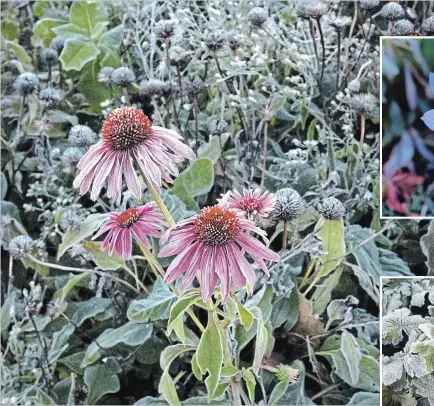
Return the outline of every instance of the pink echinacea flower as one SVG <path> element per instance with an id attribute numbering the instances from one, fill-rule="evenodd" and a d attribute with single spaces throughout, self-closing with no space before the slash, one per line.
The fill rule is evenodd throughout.
<path id="1" fill-rule="evenodd" d="M 252 190 L 244 189 L 242 194 L 237 191 L 232 191 L 227 202 L 229 208 L 234 210 L 236 212 L 241 213 L 251 220 L 256 216 L 261 217 L 267 217 L 269 213 L 273 211 L 276 200 L 274 196 L 267 192 L 261 193 L 260 189 Z"/>
<path id="2" fill-rule="evenodd" d="M 264 241 L 268 243 L 264 231 L 255 226 L 252 221 L 239 217 L 233 210 L 216 205 L 202 209 L 199 213 L 181 222 L 173 228 L 166 231 L 163 236 L 163 240 L 171 234 L 170 241 L 160 252 L 159 257 L 165 257 L 177 255 L 167 270 L 166 277 L 167 283 L 171 283 L 185 273 L 181 288 L 181 292 L 192 283 L 193 279 L 197 276 L 201 286 L 202 298 L 206 300 L 211 297 L 220 279 L 220 290 L 223 302 L 227 299 L 230 289 L 231 278 L 239 288 L 247 284 L 253 289 L 256 280 L 255 271 L 245 257 L 246 252 L 268 276 L 269 272 L 264 260 L 277 262 L 281 259 L 278 254 L 274 252 L 249 233 L 253 232 L 262 237 Z"/>
<path id="3" fill-rule="evenodd" d="M 134 107 L 122 107 L 114 110 L 105 120 L 102 131 L 102 138 L 98 143 L 91 147 L 79 162 L 77 166 L 80 171 L 73 184 L 75 188 L 80 188 L 80 195 L 84 194 L 91 190 L 90 198 L 95 201 L 108 178 L 107 194 L 108 198 L 115 198 L 119 203 L 122 193 L 122 178 L 125 177 L 127 187 L 136 198 L 140 198 L 141 192 L 141 184 L 133 166 L 133 155 L 156 190 L 160 191 L 162 178 L 167 182 L 172 183 L 172 176 L 176 177 L 179 173 L 176 163 L 182 162 L 185 158 L 194 159 L 195 155 L 193 151 L 181 141 L 182 137 L 175 131 L 152 125 L 147 116 Z"/>
<path id="4" fill-rule="evenodd" d="M 131 258 L 132 250 L 132 234 L 142 244 L 150 249 L 151 245 L 149 240 L 149 236 L 157 238 L 161 236 L 164 226 L 167 225 L 162 216 L 158 211 L 155 203 L 148 203 L 143 206 L 136 208 L 131 208 L 121 212 L 111 212 L 107 221 L 101 227 L 97 233 L 93 236 L 93 240 L 106 232 L 108 232 L 101 246 L 101 250 L 105 251 L 108 247 L 109 256 L 114 253 L 120 258 L 127 260 Z"/>

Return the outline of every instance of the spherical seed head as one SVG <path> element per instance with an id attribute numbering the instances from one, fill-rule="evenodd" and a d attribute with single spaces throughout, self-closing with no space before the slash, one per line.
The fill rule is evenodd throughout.
<path id="1" fill-rule="evenodd" d="M 125 67 L 121 67 L 119 68 L 114 70 L 111 75 L 111 79 L 114 85 L 121 86 L 127 86 L 135 81 L 135 76 L 133 72 L 129 68 Z"/>
<path id="2" fill-rule="evenodd" d="M 236 50 L 239 47 L 240 43 L 239 37 L 237 33 L 238 32 L 232 31 L 230 32 L 228 32 L 226 36 L 226 40 L 229 46 L 232 50 Z"/>
<path id="3" fill-rule="evenodd" d="M 409 21 L 409 20 L 402 19 L 395 22 L 392 28 L 392 34 L 398 36 L 405 36 L 412 35 L 414 31 L 414 24 Z"/>
<path id="4" fill-rule="evenodd" d="M 160 39 L 165 40 L 171 38 L 175 33 L 175 21 L 171 20 L 163 20 L 156 23 L 154 28 L 154 32 L 157 38 Z"/>
<path id="5" fill-rule="evenodd" d="M 423 21 L 422 26 L 422 30 L 424 34 L 434 34 L 434 16 L 431 16 Z"/>
<path id="6" fill-rule="evenodd" d="M 257 27 L 261 27 L 264 24 L 268 17 L 268 11 L 263 8 L 257 7 L 256 7 L 249 11 L 247 15 L 247 17 L 248 21 L 253 25 Z"/>
<path id="7" fill-rule="evenodd" d="M 395 2 L 392 2 L 385 4 L 382 8 L 380 12 L 381 15 L 388 20 L 395 21 L 404 17 L 405 13 L 404 8 L 399 4 Z"/>
<path id="8" fill-rule="evenodd" d="M 140 82 L 140 87 L 139 91 L 141 95 L 146 96 L 158 98 L 166 95 L 170 87 L 170 83 L 157 79 L 152 79 L 144 81 Z"/>
<path id="9" fill-rule="evenodd" d="M 8 247 L 10 255 L 17 259 L 25 259 L 30 253 L 32 247 L 34 243 L 30 237 L 25 235 L 20 236 L 16 237 L 11 240 Z"/>
<path id="10" fill-rule="evenodd" d="M 228 126 L 225 120 L 211 120 L 208 126 L 208 128 L 209 132 L 213 135 L 217 135 L 218 136 L 222 134 L 227 131 Z"/>
<path id="11" fill-rule="evenodd" d="M 317 19 L 325 15 L 328 11 L 328 4 L 324 2 L 320 1 L 303 1 L 299 3 L 297 9 L 297 13 L 300 17 L 307 18 L 312 18 Z"/>
<path id="12" fill-rule="evenodd" d="M 50 48 L 54 50 L 59 54 L 61 53 L 64 47 L 65 41 L 63 37 L 57 36 L 58 37 L 54 37 L 50 44 Z"/>
<path id="13" fill-rule="evenodd" d="M 378 100 L 375 96 L 369 93 L 360 93 L 353 96 L 350 101 L 351 106 L 358 114 L 363 115 L 371 115 L 375 112 L 377 108 Z"/>
<path id="14" fill-rule="evenodd" d="M 132 208 L 126 210 L 119 214 L 116 221 L 121 227 L 126 228 L 132 226 L 140 217 L 140 210 L 137 208 Z"/>
<path id="15" fill-rule="evenodd" d="M 103 84 L 108 85 L 112 83 L 112 75 L 115 69 L 111 67 L 103 67 L 98 74 L 98 81 Z"/>
<path id="16" fill-rule="evenodd" d="M 122 107 L 114 110 L 106 119 L 103 126 L 102 133 L 104 141 L 109 142 L 114 150 L 128 150 L 136 146 L 145 140 L 148 136 L 152 134 L 152 130 L 151 123 L 147 116 L 137 109 L 133 107 Z"/>
<path id="17" fill-rule="evenodd" d="M 360 7 L 363 9 L 370 11 L 374 10 L 380 4 L 380 0 L 361 0 L 360 3 Z"/>
<path id="18" fill-rule="evenodd" d="M 60 227 L 65 231 L 71 231 L 78 230 L 82 224 L 83 222 L 83 218 L 79 215 L 77 213 L 74 209 L 71 209 L 66 212 L 63 215 L 60 222 Z"/>
<path id="19" fill-rule="evenodd" d="M 274 208 L 274 214 L 278 219 L 283 220 L 289 220 L 293 219 L 297 217 L 303 212 L 304 208 L 304 202 L 302 198 L 299 193 L 295 190 L 291 188 L 284 188 L 279 190 L 275 194 L 276 202 Z"/>
<path id="20" fill-rule="evenodd" d="M 224 46 L 226 40 L 224 35 L 222 31 L 220 30 L 213 32 L 209 33 L 205 39 L 204 40 L 205 44 L 210 51 L 216 51 L 220 49 Z"/>
<path id="21" fill-rule="evenodd" d="M 358 92 L 360 89 L 360 85 L 361 87 L 360 81 L 358 79 L 354 79 L 348 83 L 348 89 L 352 92 Z"/>
<path id="22" fill-rule="evenodd" d="M 34 74 L 30 72 L 27 72 L 22 74 L 15 80 L 14 86 L 20 94 L 25 95 L 32 94 L 37 88 L 39 81 L 38 77 Z"/>
<path id="23" fill-rule="evenodd" d="M 76 165 L 80 160 L 83 156 L 84 154 L 79 148 L 75 147 L 70 147 L 66 148 L 62 155 L 62 162 L 63 162 L 65 166 Z"/>
<path id="24" fill-rule="evenodd" d="M 88 147 L 92 145 L 96 141 L 97 137 L 95 133 L 86 125 L 77 125 L 72 127 L 69 134 L 68 139 L 71 144 L 76 147 Z"/>
<path id="25" fill-rule="evenodd" d="M 345 209 L 343 205 L 339 200 L 334 197 L 327 197 L 318 207 L 318 212 L 325 218 L 329 220 L 337 220 L 343 218 L 345 214 Z"/>
<path id="26" fill-rule="evenodd" d="M 194 231 L 201 242 L 206 245 L 221 245 L 234 239 L 240 229 L 239 220 L 236 214 L 231 210 L 218 206 L 212 206 L 202 209 L 196 217 L 194 224 Z"/>
<path id="27" fill-rule="evenodd" d="M 53 109 L 58 105 L 62 98 L 60 93 L 57 89 L 51 88 L 47 88 L 43 90 L 42 90 L 39 95 L 39 99 L 41 103 L 45 108 L 49 109 Z"/>
<path id="28" fill-rule="evenodd" d="M 184 87 L 186 91 L 189 95 L 194 97 L 198 95 L 202 89 L 203 87 L 203 82 L 200 78 L 199 76 L 194 76 L 184 81 Z"/>
<path id="29" fill-rule="evenodd" d="M 41 51 L 41 58 L 43 62 L 50 66 L 51 66 L 57 62 L 58 60 L 58 52 L 54 49 L 50 47 L 51 48 L 46 48 Z"/>

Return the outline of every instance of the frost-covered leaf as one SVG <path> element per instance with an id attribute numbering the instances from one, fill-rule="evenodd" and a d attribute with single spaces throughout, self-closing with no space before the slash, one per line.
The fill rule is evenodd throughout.
<path id="1" fill-rule="evenodd" d="M 428 275 L 434 276 L 434 220 L 431 220 L 429 225 L 427 234 L 421 237 L 420 244 L 423 252 L 427 259 L 426 264 L 428 268 Z"/>
<path id="2" fill-rule="evenodd" d="M 122 369 L 117 360 L 113 357 L 109 357 L 104 363 L 87 367 L 84 372 L 84 381 L 88 389 L 88 393 L 87 400 L 88 404 L 95 404 L 103 396 L 108 393 L 115 393 L 119 391 L 120 387 L 120 382 L 117 373 L 121 373 Z"/>
<path id="3" fill-rule="evenodd" d="M 418 326 L 423 323 L 425 319 L 419 315 L 412 315 L 410 309 L 405 308 L 395 310 L 391 313 L 385 315 L 382 322 L 383 328 L 383 344 L 389 344 L 396 345 L 400 343 L 403 339 L 403 335 L 404 331 L 407 335 L 413 330 L 418 330 Z"/>

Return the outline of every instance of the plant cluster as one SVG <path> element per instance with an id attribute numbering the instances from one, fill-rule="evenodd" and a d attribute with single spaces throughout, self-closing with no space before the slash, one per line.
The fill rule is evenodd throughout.
<path id="1" fill-rule="evenodd" d="M 379 404 L 379 277 L 434 274 L 434 223 L 381 221 L 379 215 L 379 35 L 411 20 L 415 31 L 429 30 L 433 11 L 425 2 L 408 3 L 405 8 L 396 3 L 373 1 L 348 2 L 174 1 L 150 2 L 76 0 L 72 2 L 22 0 L 2 3 L 1 229 L 2 236 L 2 307 L 1 311 L 2 401 L 7 404 L 325 404 Z"/>
<path id="2" fill-rule="evenodd" d="M 424 400 L 431 404 L 434 400 L 433 384 L 434 380 L 434 279 L 413 278 L 403 279 L 397 278 L 393 279 L 384 279 L 382 289 L 383 293 L 382 310 L 382 377 L 383 389 L 382 396 L 384 405 L 415 405 Z"/>

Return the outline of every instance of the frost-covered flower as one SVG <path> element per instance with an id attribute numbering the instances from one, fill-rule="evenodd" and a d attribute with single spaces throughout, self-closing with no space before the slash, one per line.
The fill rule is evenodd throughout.
<path id="1" fill-rule="evenodd" d="M 61 219 L 60 223 L 60 227 L 65 231 L 74 231 L 79 229 L 83 222 L 83 216 L 79 215 L 76 210 L 73 208 L 64 213 Z"/>
<path id="2" fill-rule="evenodd" d="M 327 197 L 323 202 L 318 205 L 318 212 L 325 218 L 331 220 L 335 220 L 343 218 L 345 214 L 345 208 L 339 200 L 334 197 Z"/>
<path id="3" fill-rule="evenodd" d="M 174 66 L 178 65 L 185 58 L 186 52 L 182 47 L 178 46 L 172 46 L 168 51 L 168 58 L 171 65 Z"/>
<path id="4" fill-rule="evenodd" d="M 396 21 L 392 28 L 392 34 L 398 36 L 408 36 L 413 34 L 414 30 L 414 24 L 410 22 L 411 21 L 405 19 L 401 19 L 401 20 Z"/>
<path id="5" fill-rule="evenodd" d="M 61 95 L 59 91 L 59 90 L 52 88 L 47 88 L 43 90 L 42 90 L 39 95 L 39 99 L 41 103 L 45 108 L 50 109 L 54 109 L 59 104 L 62 99 Z"/>
<path id="6" fill-rule="evenodd" d="M 112 75 L 115 69 L 111 67 L 104 67 L 99 71 L 98 76 L 98 81 L 103 84 L 108 85 L 112 83 Z"/>
<path id="7" fill-rule="evenodd" d="M 307 18 L 312 18 L 317 19 L 321 17 L 327 13 L 329 6 L 328 4 L 322 1 L 308 0 L 309 1 L 302 0 L 304 1 L 300 1 L 297 7 L 297 13 L 300 17 Z"/>
<path id="8" fill-rule="evenodd" d="M 84 154 L 81 149 L 78 148 L 73 146 L 74 147 L 70 147 L 66 148 L 62 155 L 61 159 L 64 165 L 67 166 L 76 165 L 80 160 L 83 156 Z"/>
<path id="9" fill-rule="evenodd" d="M 20 75 L 19 75 L 14 84 L 15 89 L 22 95 L 26 95 L 31 94 L 37 89 L 39 82 L 39 81 L 38 77 L 34 74 L 30 72 L 26 72 Z"/>
<path id="10" fill-rule="evenodd" d="M 268 17 L 268 12 L 265 8 L 256 7 L 249 11 L 247 15 L 247 17 L 248 21 L 253 25 L 257 27 L 262 27 L 262 26 L 266 21 Z"/>
<path id="11" fill-rule="evenodd" d="M 83 147 L 87 148 L 96 142 L 97 136 L 88 126 L 84 125 L 76 125 L 71 128 L 68 138 L 68 141 L 74 146 L 79 147 Z"/>
<path id="12" fill-rule="evenodd" d="M 17 259 L 25 259 L 29 255 L 34 244 L 32 238 L 26 235 L 22 235 L 13 238 L 10 242 L 8 248 L 10 255 Z"/>
<path id="13" fill-rule="evenodd" d="M 135 80 L 135 76 L 132 70 L 127 67 L 122 67 L 115 69 L 111 74 L 111 79 L 114 85 L 119 86 L 127 86 L 134 82 Z"/>
<path id="14" fill-rule="evenodd" d="M 159 238 L 166 224 L 163 217 L 159 212 L 155 203 L 148 203 L 143 206 L 135 208 L 131 208 L 121 212 L 112 212 L 108 214 L 109 218 L 103 224 L 98 231 L 91 239 L 94 240 L 103 234 L 108 232 L 101 246 L 101 250 L 104 251 L 108 248 L 109 255 L 115 254 L 120 258 L 127 260 L 131 259 L 132 249 L 132 235 L 142 244 L 149 249 L 151 249 L 151 244 L 148 237 Z"/>
<path id="15" fill-rule="evenodd" d="M 60 37 L 61 36 L 57 36 L 55 37 L 54 37 L 50 44 L 50 48 L 56 51 L 60 55 L 64 47 L 65 42 L 64 38 Z"/>
<path id="16" fill-rule="evenodd" d="M 347 88 L 352 92 L 359 92 L 361 84 L 359 80 L 357 79 L 353 79 L 353 80 L 349 82 Z"/>
<path id="17" fill-rule="evenodd" d="M 392 2 L 385 4 L 382 8 L 380 12 L 381 16 L 390 21 L 395 21 L 404 17 L 405 13 L 404 8 L 399 4 L 395 2 Z"/>
<path id="18" fill-rule="evenodd" d="M 120 202 L 122 191 L 122 174 L 124 174 L 128 189 L 139 200 L 141 193 L 141 184 L 132 164 L 133 155 L 148 177 L 153 187 L 160 191 L 162 179 L 169 183 L 173 182 L 171 176 L 178 176 L 179 172 L 176 163 L 180 163 L 186 158 L 191 160 L 195 158 L 194 152 L 181 141 L 182 137 L 175 131 L 152 125 L 147 116 L 134 107 L 123 107 L 114 110 L 105 120 L 102 131 L 102 139 L 88 150 L 77 166 L 80 171 L 73 184 L 75 188 L 80 188 L 80 194 L 84 194 L 91 190 L 91 199 L 96 200 L 107 178 L 108 182 L 107 196 Z"/>
<path id="19" fill-rule="evenodd" d="M 184 279 L 181 285 L 181 291 L 185 290 L 197 275 L 200 282 L 203 300 L 210 298 L 220 279 L 220 292 L 224 302 L 229 295 L 231 278 L 239 288 L 247 284 L 253 289 L 256 279 L 255 274 L 251 264 L 245 259 L 245 254 L 249 255 L 267 275 L 270 275 L 264 260 L 279 262 L 279 255 L 248 233 L 253 232 L 262 237 L 266 244 L 269 244 L 264 231 L 255 226 L 254 222 L 238 217 L 233 210 L 216 205 L 202 209 L 199 213 L 192 217 L 182 221 L 176 226 L 166 231 L 162 239 L 164 243 L 171 233 L 170 242 L 159 252 L 159 257 L 165 257 L 177 255 L 167 270 L 166 277 L 167 283 L 171 283 L 185 273 Z"/>
<path id="20" fill-rule="evenodd" d="M 175 34 L 175 21 L 171 20 L 163 20 L 156 23 L 154 28 L 154 32 L 157 38 L 165 40 L 171 37 Z"/>
<path id="21" fill-rule="evenodd" d="M 421 118 L 424 122 L 430 129 L 434 131 L 434 109 L 427 111 Z M 432 92 L 434 95 L 434 72 L 431 72 L 429 76 L 429 81 Z"/>
<path id="22" fill-rule="evenodd" d="M 207 48 L 211 51 L 216 51 L 220 49 L 224 46 L 226 39 L 223 32 L 224 31 L 218 30 L 208 34 L 206 38 L 205 37 L 204 42 Z"/>
<path id="23" fill-rule="evenodd" d="M 360 0 L 360 7 L 363 9 L 370 11 L 374 10 L 380 4 L 380 0 Z"/>
<path id="24" fill-rule="evenodd" d="M 353 109 L 359 114 L 368 116 L 373 114 L 378 108 L 378 98 L 373 95 L 369 93 L 362 93 L 356 94 L 350 99 L 350 104 Z"/>
<path id="25" fill-rule="evenodd" d="M 246 216 L 250 221 L 256 216 L 261 217 L 266 217 L 273 211 L 276 199 L 273 195 L 267 192 L 261 193 L 260 189 L 252 190 L 244 189 L 242 194 L 237 191 L 232 191 L 227 202 L 229 208 Z"/>
<path id="26" fill-rule="evenodd" d="M 229 46 L 233 51 L 237 49 L 240 45 L 240 41 L 239 36 L 236 31 L 231 31 L 226 34 L 226 40 Z"/>
<path id="27" fill-rule="evenodd" d="M 424 20 L 421 27 L 424 34 L 434 34 L 434 16 L 431 16 Z"/>
<path id="28" fill-rule="evenodd" d="M 291 188 L 284 188 L 279 190 L 275 193 L 276 203 L 275 201 L 274 212 L 276 217 L 281 220 L 289 220 L 293 219 L 297 217 L 303 212 L 304 208 L 304 202 L 302 198 L 299 193 L 295 190 Z"/>
<path id="29" fill-rule="evenodd" d="M 45 63 L 50 66 L 54 65 L 58 60 L 59 54 L 58 56 L 58 52 L 55 49 L 51 48 L 46 48 L 41 50 L 41 60 Z"/>
<path id="30" fill-rule="evenodd" d="M 159 98 L 167 94 L 170 87 L 170 83 L 157 79 L 149 79 L 151 80 L 141 81 L 139 91 L 141 95 L 150 97 Z"/>
<path id="31" fill-rule="evenodd" d="M 183 85 L 187 93 L 193 97 L 197 96 L 199 94 L 203 87 L 203 82 L 199 76 L 195 76 L 189 78 L 185 80 Z"/>

